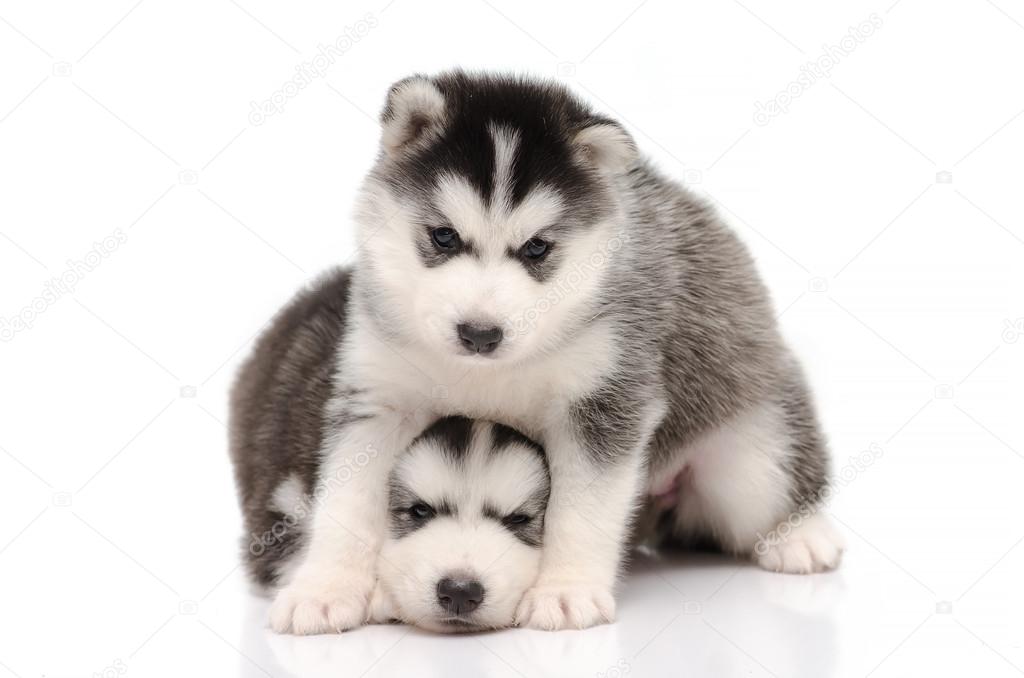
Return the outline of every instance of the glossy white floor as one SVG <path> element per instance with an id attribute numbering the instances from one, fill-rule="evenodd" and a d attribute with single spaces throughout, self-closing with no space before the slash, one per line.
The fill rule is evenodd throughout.
<path id="1" fill-rule="evenodd" d="M 1024 369 L 1024 170 L 1024 104 L 1019 65 L 1024 62 L 1024 8 L 1007 0 L 987 2 L 685 3 L 654 0 L 623 4 L 502 1 L 274 3 L 268 0 L 119 1 L 106 3 L 0 3 L 0 404 L 0 676 L 364 675 L 371 676 L 1000 676 L 1024 673 L 1024 427 L 1021 422 Z M 351 259 L 357 249 L 349 215 L 357 183 L 377 152 L 376 112 L 391 81 L 414 72 L 458 65 L 528 71 L 560 78 L 607 114 L 621 118 L 653 161 L 712 200 L 749 245 L 776 300 L 782 328 L 807 367 L 836 460 L 834 514 L 850 546 L 839 572 L 811 577 L 773 575 L 721 557 L 639 558 L 622 586 L 617 623 L 586 631 L 549 634 L 522 630 L 443 638 L 401 627 L 371 627 L 336 637 L 276 637 L 265 628 L 266 600 L 251 596 L 237 563 L 239 522 L 225 444 L 226 393 L 234 370 L 260 327 L 289 294 L 327 266 Z M 316 70 L 302 89 L 288 81 L 310 67 Z"/>

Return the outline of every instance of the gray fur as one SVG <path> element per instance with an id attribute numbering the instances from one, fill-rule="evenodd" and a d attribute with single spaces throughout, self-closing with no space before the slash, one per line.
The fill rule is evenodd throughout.
<path id="1" fill-rule="evenodd" d="M 627 175 L 624 183 L 638 235 L 630 241 L 635 244 L 659 242 L 659 247 L 642 248 L 642 256 L 632 256 L 621 266 L 628 271 L 607 294 L 607 313 L 621 315 L 624 324 L 658 337 L 659 375 L 668 403 L 668 412 L 656 432 L 650 446 L 651 462 L 657 464 L 704 432 L 748 408 L 767 403 L 778 405 L 786 414 L 785 424 L 793 447 L 787 470 L 795 481 L 793 492 L 794 508 L 801 503 L 813 503 L 827 481 L 828 457 L 800 368 L 781 340 L 770 300 L 746 248 L 706 203 L 643 163 Z"/>
<path id="2" fill-rule="evenodd" d="M 325 426 L 343 426 L 360 416 L 357 392 L 337 394 L 353 404 L 344 409 L 345 416 L 325 422 L 325 404 L 332 395 L 336 357 L 345 326 L 351 277 L 347 271 L 337 270 L 322 276 L 311 288 L 301 291 L 279 312 L 257 342 L 252 353 L 240 369 L 230 398 L 230 449 L 246 532 L 242 542 L 244 558 L 253 579 L 264 585 L 276 582 L 279 566 L 298 549 L 301 522 L 297 516 L 288 516 L 273 506 L 273 493 L 291 474 L 299 477 L 305 493 L 312 493 L 319 469 L 319 455 Z"/>

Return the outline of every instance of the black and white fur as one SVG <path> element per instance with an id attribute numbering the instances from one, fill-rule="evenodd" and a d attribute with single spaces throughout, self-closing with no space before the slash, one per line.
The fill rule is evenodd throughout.
<path id="1" fill-rule="evenodd" d="M 387 482 L 395 457 L 437 415 L 457 414 L 507 422 L 544 444 L 552 476 L 540 573 L 516 612 L 519 624 L 546 629 L 589 626 L 614 618 L 614 586 L 633 517 L 644 497 L 654 492 L 671 507 L 661 521 L 671 537 L 711 539 L 724 549 L 754 558 L 767 568 L 791 572 L 817 572 L 837 564 L 842 542 L 824 517 L 813 512 L 827 480 L 827 455 L 801 371 L 778 334 L 770 301 L 746 249 L 708 206 L 645 162 L 620 124 L 594 113 L 561 86 L 522 78 L 452 72 L 434 77 L 416 76 L 394 84 L 383 111 L 382 151 L 364 186 L 357 213 L 361 252 L 351 274 L 347 317 L 330 364 L 308 368 L 318 393 L 328 379 L 331 397 L 324 412 L 307 413 L 323 431 L 315 458 L 320 476 L 333 478 L 373 450 L 373 459 L 326 498 L 310 519 L 308 547 L 272 606 L 271 623 L 276 630 L 306 633 L 356 626 L 364 621 L 388 519 Z M 502 339 L 485 353 L 469 350 L 458 326 L 501 330 Z M 257 394 L 239 418 L 254 423 L 262 416 L 286 420 L 273 401 Z M 811 511 L 780 539 L 763 539 L 800 507 Z M 440 248 L 437 233 L 458 235 L 458 249 Z M 260 356 L 257 371 L 273 370 Z M 240 440 L 235 455 L 249 454 Z M 271 454 L 292 455 L 287 445 Z"/>

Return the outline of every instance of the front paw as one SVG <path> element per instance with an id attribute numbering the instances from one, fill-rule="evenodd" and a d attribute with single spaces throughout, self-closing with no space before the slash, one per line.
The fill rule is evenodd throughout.
<path id="1" fill-rule="evenodd" d="M 340 632 L 360 626 L 367 621 L 370 598 L 374 584 L 372 576 L 359 575 L 346 577 L 332 573 L 331 577 L 303 575 L 300 571 L 293 582 L 278 592 L 270 609 L 270 624 L 275 632 L 302 635 Z"/>
<path id="2" fill-rule="evenodd" d="M 516 623 L 521 626 L 543 630 L 580 629 L 614 621 L 615 602 L 611 587 L 584 581 L 562 580 L 537 584 L 526 593 L 517 610 Z"/>

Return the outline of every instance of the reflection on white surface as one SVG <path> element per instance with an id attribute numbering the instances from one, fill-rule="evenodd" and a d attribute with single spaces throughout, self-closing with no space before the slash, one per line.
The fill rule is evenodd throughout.
<path id="1" fill-rule="evenodd" d="M 265 626 L 266 601 L 248 596 L 240 649 L 250 659 L 242 659 L 242 673 L 261 672 L 254 663 L 275 675 L 326 676 L 348 675 L 445 677 L 552 676 L 634 676 L 686 674 L 716 676 L 779 675 L 824 678 L 835 674 L 839 651 L 834 614 L 844 592 L 842 573 L 805 577 L 769 574 L 726 557 L 701 554 L 673 554 L 662 557 L 637 554 L 624 584 L 617 623 L 587 630 L 550 633 L 521 629 L 466 635 L 438 635 L 404 626 L 373 626 L 334 636 L 300 637 L 273 634 Z"/>

